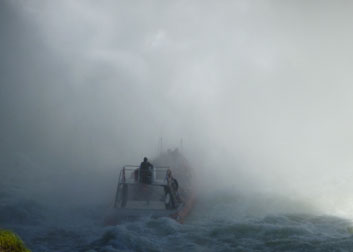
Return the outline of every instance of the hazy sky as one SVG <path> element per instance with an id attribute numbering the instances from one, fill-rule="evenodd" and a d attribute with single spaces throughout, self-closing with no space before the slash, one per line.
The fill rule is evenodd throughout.
<path id="1" fill-rule="evenodd" d="M 217 176 L 227 184 L 237 184 L 237 178 L 244 176 L 255 184 L 261 185 L 260 190 L 277 190 L 300 191 L 309 188 L 316 196 L 351 192 L 353 139 L 352 58 L 353 32 L 352 3 L 345 1 L 152 1 L 39 1 L 4 0 L 0 2 L 0 116 L 0 140 L 3 153 L 20 153 L 36 163 L 44 163 L 47 170 L 55 166 L 95 168 L 118 163 L 138 163 L 143 156 L 154 156 L 158 151 L 159 138 L 163 137 L 165 148 L 177 146 L 182 137 L 186 154 L 205 177 L 212 177 L 213 169 L 217 169 Z"/>

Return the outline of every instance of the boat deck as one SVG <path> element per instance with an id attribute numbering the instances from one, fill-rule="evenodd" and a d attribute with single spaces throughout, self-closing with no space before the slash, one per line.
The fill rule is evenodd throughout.
<path id="1" fill-rule="evenodd" d="M 165 207 L 164 202 L 160 201 L 149 201 L 151 202 L 143 201 L 137 201 L 130 200 L 127 204 L 126 209 L 137 209 L 154 210 L 165 210 Z"/>

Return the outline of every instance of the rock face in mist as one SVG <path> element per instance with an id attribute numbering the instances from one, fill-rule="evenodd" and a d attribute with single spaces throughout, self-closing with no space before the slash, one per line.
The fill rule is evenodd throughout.
<path id="1" fill-rule="evenodd" d="M 32 200 L 23 199 L 7 200 L 2 199 L 2 202 L 0 202 L 0 223 L 7 224 L 19 224 L 34 225 L 38 224 L 42 221 L 43 217 L 42 212 L 42 207 L 36 202 Z"/>
<path id="2" fill-rule="evenodd" d="M 20 152 L 12 151 L 4 151 L 0 149 L 2 151 L 0 154 L 0 170 L 2 175 L 2 179 L 0 182 L 0 196 L 1 202 L 3 197 L 15 194 L 20 196 L 28 195 L 28 189 L 33 187 L 33 185 L 39 185 L 40 181 L 44 180 L 45 170 L 40 168 L 31 158 L 30 156 Z"/>
<path id="3" fill-rule="evenodd" d="M 26 248 L 22 240 L 16 235 L 10 231 L 2 230 L 0 228 L 0 251 L 9 252 L 30 252 L 30 250 Z"/>
<path id="4" fill-rule="evenodd" d="M 0 182 L 0 223 L 5 224 L 27 224 L 31 225 L 38 224 L 42 219 L 42 207 L 34 199 L 32 191 L 30 188 L 41 183 L 37 181 L 44 180 L 37 176 L 37 165 L 29 158 L 27 156 L 20 153 L 3 153 L 0 156 L 0 169 L 3 178 Z"/>

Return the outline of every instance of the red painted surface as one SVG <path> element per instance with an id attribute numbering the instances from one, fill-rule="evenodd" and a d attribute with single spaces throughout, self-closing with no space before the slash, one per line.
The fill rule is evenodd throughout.
<path id="1" fill-rule="evenodd" d="M 169 216 L 174 219 L 178 222 L 182 224 L 183 223 L 184 223 L 185 218 L 189 215 L 195 203 L 195 197 L 194 193 L 193 193 L 190 198 L 186 201 L 184 207 L 177 212 Z"/>

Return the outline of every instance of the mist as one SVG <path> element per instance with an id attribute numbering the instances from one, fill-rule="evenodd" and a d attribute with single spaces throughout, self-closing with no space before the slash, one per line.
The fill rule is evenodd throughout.
<path id="1" fill-rule="evenodd" d="M 111 190 L 109 197 L 114 193 L 115 179 L 119 167 L 126 163 L 137 164 L 146 156 L 153 158 L 160 152 L 160 139 L 163 138 L 163 149 L 176 148 L 183 141 L 182 151 L 192 164 L 201 191 L 254 192 L 307 201 L 330 214 L 350 215 L 353 208 L 352 185 L 353 118 L 351 111 L 352 105 L 352 43 L 350 3 L 343 1 L 297 1 L 293 2 L 273 1 L 169 1 L 154 1 L 148 4 L 136 1 L 25 1 L 16 0 L 0 2 L 0 66 L 0 123 L 1 175 L 38 192 L 56 194 L 67 197 L 64 192 L 75 190 L 77 197 L 91 188 L 93 194 L 101 187 L 105 193 Z"/>

